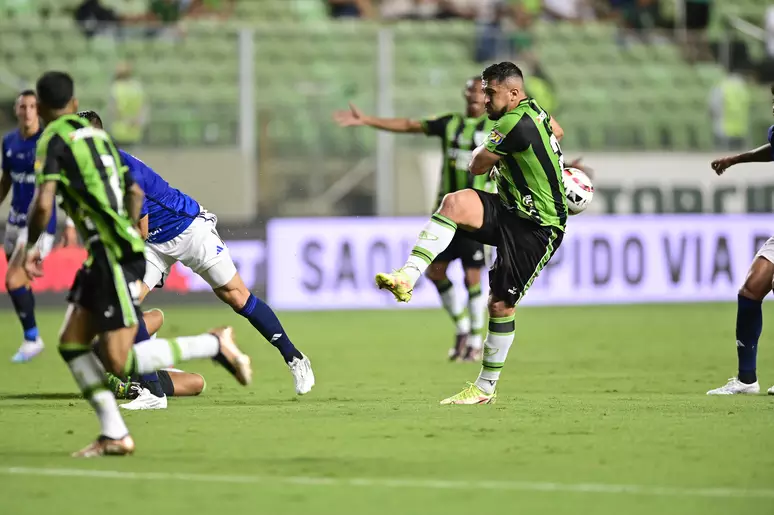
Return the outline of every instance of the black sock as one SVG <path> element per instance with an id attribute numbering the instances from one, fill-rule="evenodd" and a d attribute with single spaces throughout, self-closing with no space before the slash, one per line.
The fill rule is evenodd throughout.
<path id="1" fill-rule="evenodd" d="M 742 383 L 751 384 L 757 381 L 756 368 L 758 341 L 762 331 L 762 302 L 739 295 L 736 326 L 737 351 L 739 368 L 738 373 L 738 378 Z"/>

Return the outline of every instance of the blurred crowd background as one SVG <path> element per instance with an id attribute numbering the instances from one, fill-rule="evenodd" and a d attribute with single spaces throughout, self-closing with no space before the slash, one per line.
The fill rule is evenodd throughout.
<path id="1" fill-rule="evenodd" d="M 437 149 L 437 142 L 407 137 L 381 141 L 375 131 L 336 128 L 329 114 L 353 101 L 368 114 L 418 117 L 462 109 L 461 90 L 465 80 L 493 61 L 509 59 L 524 66 L 528 92 L 561 121 L 567 135 L 563 146 L 570 151 L 711 151 L 759 144 L 771 119 L 770 83 L 774 81 L 774 5 L 765 0 L 0 0 L 0 129 L 10 129 L 14 123 L 12 103 L 19 88 L 29 86 L 44 69 L 65 69 L 75 75 L 81 106 L 102 112 L 112 134 L 123 145 L 155 157 L 159 173 L 192 179 L 194 192 L 211 188 L 212 181 L 198 179 L 209 174 L 231 182 L 230 170 L 250 179 L 236 182 L 236 189 L 255 189 L 257 198 L 247 197 L 231 218 L 248 220 L 260 212 L 268 216 L 307 214 L 374 214 L 378 167 L 389 161 L 388 171 L 407 173 L 406 157 L 419 149 Z M 425 206 L 408 209 L 420 214 Z"/>

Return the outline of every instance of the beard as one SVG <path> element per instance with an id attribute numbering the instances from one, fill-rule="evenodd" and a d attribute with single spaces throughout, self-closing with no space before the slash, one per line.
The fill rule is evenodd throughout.
<path id="1" fill-rule="evenodd" d="M 488 117 L 491 120 L 495 121 L 500 119 L 500 118 L 506 114 L 507 110 L 507 106 L 504 106 L 502 109 L 495 111 L 494 110 L 490 111 L 490 109 L 487 109 Z"/>

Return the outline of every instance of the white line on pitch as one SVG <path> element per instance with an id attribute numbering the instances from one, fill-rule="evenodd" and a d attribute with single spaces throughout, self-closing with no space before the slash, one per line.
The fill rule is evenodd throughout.
<path id="1" fill-rule="evenodd" d="M 774 498 L 774 489 L 747 489 L 718 487 L 688 488 L 661 486 L 582 483 L 578 484 L 547 482 L 499 481 L 471 481 L 387 478 L 337 478 L 290 476 L 286 477 L 262 476 L 194 474 L 158 472 L 129 472 L 113 470 L 97 470 L 56 468 L 0 467 L 0 474 L 57 477 L 83 477 L 126 480 L 153 480 L 216 483 L 249 484 L 285 484 L 319 486 L 429 489 L 454 490 L 485 490 L 617 494 L 623 494 L 661 497 L 666 496 L 689 497 L 738 498 Z"/>

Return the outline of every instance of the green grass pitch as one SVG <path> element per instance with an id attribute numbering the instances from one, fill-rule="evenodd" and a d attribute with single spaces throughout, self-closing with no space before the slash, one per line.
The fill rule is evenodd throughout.
<path id="1" fill-rule="evenodd" d="M 18 325 L 11 312 L 0 312 L 0 513 L 16 515 L 50 513 L 61 515 L 135 511 L 177 514 L 450 514 L 455 513 L 626 514 L 774 514 L 774 398 L 765 396 L 708 398 L 705 390 L 722 385 L 735 369 L 733 304 L 521 309 L 517 316 L 517 336 L 501 381 L 497 405 L 440 407 L 437 402 L 476 377 L 478 365 L 445 362 L 453 331 L 442 311 L 283 313 L 281 317 L 294 342 L 312 358 L 318 384 L 309 396 L 295 397 L 290 376 L 277 352 L 244 321 L 225 307 L 169 307 L 161 336 L 194 334 L 220 324 L 235 324 L 239 343 L 254 357 L 255 383 L 245 390 L 217 366 L 203 361 L 182 366 L 205 375 L 209 388 L 201 398 L 171 399 L 167 411 L 126 413 L 138 449 L 133 457 L 78 461 L 67 456 L 97 436 L 98 424 L 54 348 L 64 309 L 40 311 L 38 322 L 49 348 L 36 360 L 21 366 L 8 362 L 19 343 Z M 764 329 L 759 360 L 762 389 L 774 385 L 774 340 Z M 774 304 L 766 305 L 765 318 L 774 321 Z"/>

